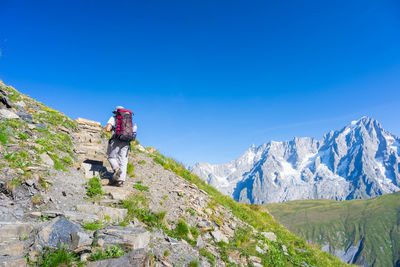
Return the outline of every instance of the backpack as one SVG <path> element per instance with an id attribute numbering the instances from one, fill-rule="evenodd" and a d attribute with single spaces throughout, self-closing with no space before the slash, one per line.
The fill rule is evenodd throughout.
<path id="1" fill-rule="evenodd" d="M 118 139 L 122 141 L 128 141 L 126 142 L 134 141 L 136 138 L 136 133 L 133 132 L 133 121 L 132 119 L 133 115 L 132 111 L 125 109 L 118 109 L 116 113 L 117 122 L 116 123 L 116 129 L 115 133 L 114 138 Z"/>

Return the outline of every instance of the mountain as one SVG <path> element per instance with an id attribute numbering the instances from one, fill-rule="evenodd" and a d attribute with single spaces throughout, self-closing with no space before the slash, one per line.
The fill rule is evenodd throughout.
<path id="1" fill-rule="evenodd" d="M 217 165 L 206 163 L 197 163 L 189 169 L 225 194 L 232 196 L 237 201 L 257 204 L 304 199 L 318 199 L 323 198 L 335 200 L 344 200 L 368 198 L 400 190 L 400 139 L 387 131 L 373 118 L 363 117 L 362 118 L 337 131 L 331 131 L 320 140 L 312 138 L 295 138 L 291 141 L 279 142 L 272 141 L 257 147 L 253 146 L 249 149 L 239 158 L 228 163 Z"/>
<path id="2" fill-rule="evenodd" d="M 265 204 L 270 213 L 280 222 L 286 226 L 290 231 L 303 237 L 310 243 L 319 244 L 324 250 L 329 252 L 340 258 L 345 262 L 359 265 L 370 266 L 400 266 L 400 191 L 392 194 L 388 194 L 374 198 L 368 199 L 345 201 L 340 202 L 331 200 L 306 200 L 277 203 Z"/>
<path id="3" fill-rule="evenodd" d="M 343 266 L 340 260 L 322 251 L 289 232 L 261 207 L 237 202 L 222 194 L 172 159 L 165 157 L 151 147 L 145 148 L 137 141 L 131 144 L 132 150 L 129 154 L 128 175 L 123 187 L 109 186 L 110 170 L 105 153 L 109 137 L 99 122 L 83 119 L 72 119 L 0 82 L 0 266 L 98 266 L 205 266 Z"/>

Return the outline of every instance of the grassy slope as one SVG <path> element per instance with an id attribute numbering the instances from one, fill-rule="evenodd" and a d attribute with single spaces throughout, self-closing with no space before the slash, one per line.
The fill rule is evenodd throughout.
<path id="1" fill-rule="evenodd" d="M 359 240 L 364 239 L 364 248 L 360 255 L 369 263 L 375 264 L 375 266 L 395 266 L 400 263 L 400 192 L 371 199 L 345 201 L 341 202 L 329 200 L 312 200 L 296 201 L 274 204 L 266 204 L 267 208 L 277 220 L 287 227 L 293 232 L 314 243 L 323 244 L 329 243 L 337 249 L 342 249 L 350 244 L 357 245 Z"/>
<path id="2" fill-rule="evenodd" d="M 267 266 L 302 266 L 303 261 L 314 266 L 345 266 L 340 260 L 324 252 L 313 246 L 307 245 L 304 239 L 292 234 L 284 227 L 273 219 L 271 215 L 264 211 L 261 206 L 255 205 L 250 205 L 236 202 L 231 198 L 222 194 L 215 188 L 207 184 L 197 176 L 172 159 L 163 156 L 157 152 L 153 153 L 154 160 L 166 169 L 174 172 L 185 179 L 197 185 L 201 189 L 207 192 L 212 199 L 226 208 L 232 210 L 233 214 L 251 225 L 260 232 L 265 231 L 270 231 L 275 232 L 278 238 L 278 242 L 271 245 L 268 253 Z M 289 256 L 284 255 L 281 249 L 281 245 L 288 246 Z M 305 249 L 307 252 L 298 251 L 297 249 Z"/>

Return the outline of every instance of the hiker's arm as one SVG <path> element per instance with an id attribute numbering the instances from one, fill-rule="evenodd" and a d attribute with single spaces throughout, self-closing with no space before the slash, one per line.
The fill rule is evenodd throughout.
<path id="1" fill-rule="evenodd" d="M 111 132 L 112 128 L 112 126 L 109 122 L 106 127 L 106 131 L 109 132 Z"/>

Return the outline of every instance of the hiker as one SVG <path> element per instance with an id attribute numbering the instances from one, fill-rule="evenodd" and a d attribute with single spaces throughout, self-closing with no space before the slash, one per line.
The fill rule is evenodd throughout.
<path id="1" fill-rule="evenodd" d="M 130 148 L 130 142 L 135 140 L 136 136 L 136 123 L 133 127 L 132 119 L 133 113 L 121 106 L 117 106 L 113 112 L 115 114 L 107 121 L 106 131 L 113 133 L 107 148 L 107 152 L 108 160 L 113 170 L 113 176 L 110 182 L 111 185 L 122 186 L 126 178 L 127 167 L 128 161 L 128 155 Z"/>

